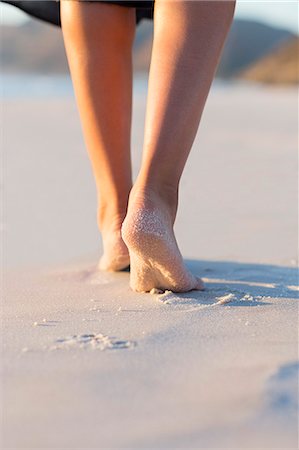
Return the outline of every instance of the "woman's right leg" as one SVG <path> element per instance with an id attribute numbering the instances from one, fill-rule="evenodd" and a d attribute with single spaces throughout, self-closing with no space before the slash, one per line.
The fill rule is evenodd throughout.
<path id="1" fill-rule="evenodd" d="M 63 36 L 86 144 L 89 154 L 96 183 L 99 204 L 98 209 L 98 223 L 103 237 L 104 253 L 100 261 L 100 268 L 106 270 L 119 270 L 129 265 L 129 256 L 127 248 L 121 237 L 120 228 L 126 213 L 129 193 L 132 185 L 131 174 L 130 145 L 132 97 L 132 49 L 136 26 L 135 9 L 107 3 L 61 0 L 61 20 Z"/>

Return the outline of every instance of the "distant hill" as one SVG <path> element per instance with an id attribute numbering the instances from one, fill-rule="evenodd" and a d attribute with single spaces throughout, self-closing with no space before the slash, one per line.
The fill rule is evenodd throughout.
<path id="1" fill-rule="evenodd" d="M 281 44 L 277 49 L 259 60 L 247 69 L 240 72 L 239 77 L 246 80 L 275 84 L 299 84 L 299 37 L 293 38 L 285 43 Z"/>
<path id="2" fill-rule="evenodd" d="M 234 20 L 224 48 L 220 65 L 217 73 L 219 77 L 227 78 L 231 77 L 252 64 L 276 48 L 296 35 L 286 30 L 270 26 L 256 21 L 240 20 Z"/>
<path id="3" fill-rule="evenodd" d="M 61 29 L 52 25 L 37 20 L 31 19 L 19 26 L 1 26 L 1 33 L 0 57 L 2 73 L 30 73 L 34 72 L 43 74 L 68 73 L 68 67 L 62 37 Z M 260 59 L 267 54 L 295 36 L 290 32 L 253 21 L 235 19 L 226 42 L 221 61 L 216 76 L 223 78 L 231 78 Z M 133 62 L 135 70 L 147 71 L 149 67 L 152 44 L 153 28 L 153 21 L 143 20 L 137 29 L 134 47 Z"/>
<path id="4" fill-rule="evenodd" d="M 68 68 L 62 36 L 61 29 L 55 26 L 33 19 L 31 19 L 19 26 L 1 26 L 1 41 L 0 52 L 1 70 L 5 73 L 38 73 L 42 74 L 67 73 Z"/>

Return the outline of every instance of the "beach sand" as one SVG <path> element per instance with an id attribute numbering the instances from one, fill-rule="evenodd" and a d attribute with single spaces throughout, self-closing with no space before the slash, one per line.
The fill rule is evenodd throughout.
<path id="1" fill-rule="evenodd" d="M 171 448 L 297 448 L 298 390 L 297 185 L 297 101 L 295 89 L 277 89 L 237 84 L 216 86 L 211 91 L 201 125 L 181 182 L 180 205 L 176 225 L 177 238 L 187 266 L 207 284 L 204 292 L 155 295 L 133 293 L 129 287 L 129 273 L 102 273 L 95 270 L 102 246 L 96 225 L 95 192 L 74 99 L 70 97 L 7 99 L 3 102 L 4 154 L 4 196 L 3 233 L 5 274 L 4 281 L 2 356 L 2 448 L 152 448 L 156 449 Z M 145 112 L 145 94 L 135 91 L 132 137 L 134 175 L 140 165 Z"/>

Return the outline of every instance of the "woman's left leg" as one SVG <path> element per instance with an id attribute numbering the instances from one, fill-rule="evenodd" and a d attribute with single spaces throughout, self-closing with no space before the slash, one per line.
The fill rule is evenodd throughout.
<path id="1" fill-rule="evenodd" d="M 203 283 L 186 269 L 172 230 L 177 210 L 179 182 L 195 136 L 226 37 L 230 28 L 236 2 L 224 0 L 217 1 L 156 0 L 154 16 L 154 37 L 150 71 L 143 154 L 141 169 L 130 195 L 128 212 L 122 228 L 122 235 L 130 251 L 131 273 L 131 287 L 138 291 L 148 291 L 155 287 L 180 292 L 203 288 Z"/>
<path id="2" fill-rule="evenodd" d="M 136 26 L 136 14 L 135 9 L 107 3 L 61 0 L 61 20 L 63 36 L 86 144 L 89 153 L 96 184 L 99 204 L 98 209 L 98 224 L 103 237 L 104 252 L 99 265 L 101 269 L 114 271 L 120 270 L 129 265 L 129 256 L 127 248 L 121 237 L 120 228 L 126 213 L 129 193 L 132 185 L 131 174 L 130 143 L 132 99 L 132 49 Z"/>

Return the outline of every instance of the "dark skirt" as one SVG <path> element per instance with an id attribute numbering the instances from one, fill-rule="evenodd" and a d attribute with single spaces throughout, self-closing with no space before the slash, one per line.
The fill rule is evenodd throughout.
<path id="1" fill-rule="evenodd" d="M 17 7 L 34 17 L 61 27 L 60 16 L 60 0 L 45 0 L 37 1 L 39 0 L 27 1 L 29 0 L 22 1 L 4 0 L 0 0 L 1 1 Z M 152 20 L 154 11 L 154 0 L 78 0 L 76 1 L 98 2 L 114 4 L 125 7 L 136 8 L 136 21 L 137 25 L 142 19 L 147 19 Z"/>

